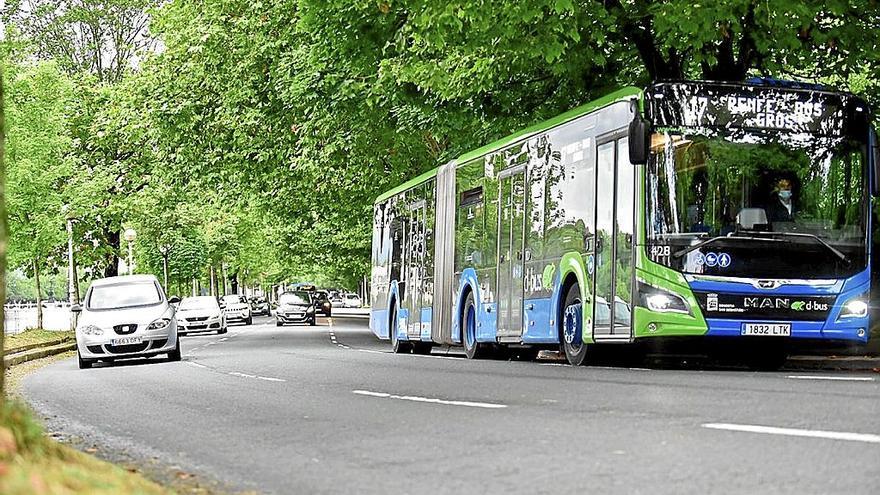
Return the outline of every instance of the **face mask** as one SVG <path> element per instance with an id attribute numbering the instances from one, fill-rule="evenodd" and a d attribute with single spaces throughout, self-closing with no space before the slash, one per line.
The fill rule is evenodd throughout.
<path id="1" fill-rule="evenodd" d="M 780 190 L 778 194 L 779 197 L 783 200 L 788 200 L 790 199 L 792 194 L 790 190 Z"/>

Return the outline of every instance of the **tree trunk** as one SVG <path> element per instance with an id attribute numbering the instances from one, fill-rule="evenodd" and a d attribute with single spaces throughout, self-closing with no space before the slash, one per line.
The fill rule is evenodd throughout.
<path id="1" fill-rule="evenodd" d="M 105 229 L 104 235 L 112 252 L 106 261 L 106 265 L 104 271 L 104 277 L 111 277 L 118 276 L 119 254 L 121 234 L 119 230 L 113 230 Z"/>
<path id="2" fill-rule="evenodd" d="M 215 270 L 213 265 L 210 266 L 210 271 L 209 275 L 210 279 L 210 291 L 212 296 L 217 297 L 217 288 L 215 274 Z"/>
<path id="3" fill-rule="evenodd" d="M 4 346 L 5 328 L 5 319 L 6 279 L 6 258 L 7 234 L 5 188 L 5 126 L 4 103 L 3 81 L 2 66 L 0 66 L 0 401 L 5 400 L 5 364 L 2 358 Z"/>
<path id="4" fill-rule="evenodd" d="M 43 325 L 43 313 L 41 291 L 41 287 L 39 273 L 39 263 L 37 258 L 33 258 L 33 267 L 35 280 L 36 292 L 37 316 L 37 321 L 36 328 L 42 329 Z"/>

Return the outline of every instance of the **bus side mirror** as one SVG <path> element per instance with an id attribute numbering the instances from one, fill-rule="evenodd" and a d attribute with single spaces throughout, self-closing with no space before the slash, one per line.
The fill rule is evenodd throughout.
<path id="1" fill-rule="evenodd" d="M 628 144 L 629 150 L 629 158 L 631 163 L 637 165 L 643 165 L 647 163 L 649 153 L 650 137 L 650 131 L 648 122 L 637 113 L 635 117 L 629 126 Z"/>
<path id="2" fill-rule="evenodd" d="M 872 181 L 872 196 L 880 196 L 880 143 L 875 129 L 871 128 L 869 136 L 869 150 L 871 163 Z"/>

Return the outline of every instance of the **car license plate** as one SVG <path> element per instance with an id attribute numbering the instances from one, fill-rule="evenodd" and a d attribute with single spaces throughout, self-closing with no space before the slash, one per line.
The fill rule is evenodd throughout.
<path id="1" fill-rule="evenodd" d="M 746 323 L 742 325 L 741 335 L 746 336 L 791 336 L 791 323 Z"/>
<path id="2" fill-rule="evenodd" d="M 142 343 L 142 337 L 123 337 L 125 338 L 111 339 L 111 345 L 118 346 L 123 345 L 127 345 L 138 344 Z"/>

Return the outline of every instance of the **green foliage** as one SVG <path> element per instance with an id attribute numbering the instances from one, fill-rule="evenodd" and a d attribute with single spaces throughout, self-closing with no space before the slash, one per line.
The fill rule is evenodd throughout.
<path id="1" fill-rule="evenodd" d="M 58 9 L 15 10 L 10 19 L 38 57 L 56 59 L 55 69 L 68 72 L 66 113 L 54 149 L 61 149 L 42 181 L 70 179 L 54 188 L 76 217 L 75 236 L 81 265 L 94 274 L 111 274 L 121 250 L 118 233 L 126 225 L 139 231 L 136 251 L 140 267 L 162 276 L 162 247 L 167 245 L 170 276 L 178 285 L 207 276 L 209 266 L 227 264 L 242 283 L 311 280 L 352 287 L 368 270 L 372 200 L 380 193 L 459 154 L 592 99 L 617 87 L 665 77 L 739 79 L 756 74 L 821 80 L 851 89 L 877 102 L 878 50 L 864 39 L 880 25 L 879 2 L 744 0 L 696 4 L 682 0 L 579 2 L 567 0 L 408 1 L 272 0 L 54 2 L 36 1 Z M 56 197 L 53 192 L 40 200 L 56 203 L 49 218 L 39 218 L 46 253 L 62 247 Z M 82 25 L 97 28 L 99 42 L 82 44 L 69 35 Z M 98 66 L 97 45 L 120 54 L 109 67 Z M 115 31 L 134 35 L 119 45 L 103 35 Z M 163 49 L 143 55 L 155 38 Z M 149 33 L 141 19 L 150 11 Z"/>

